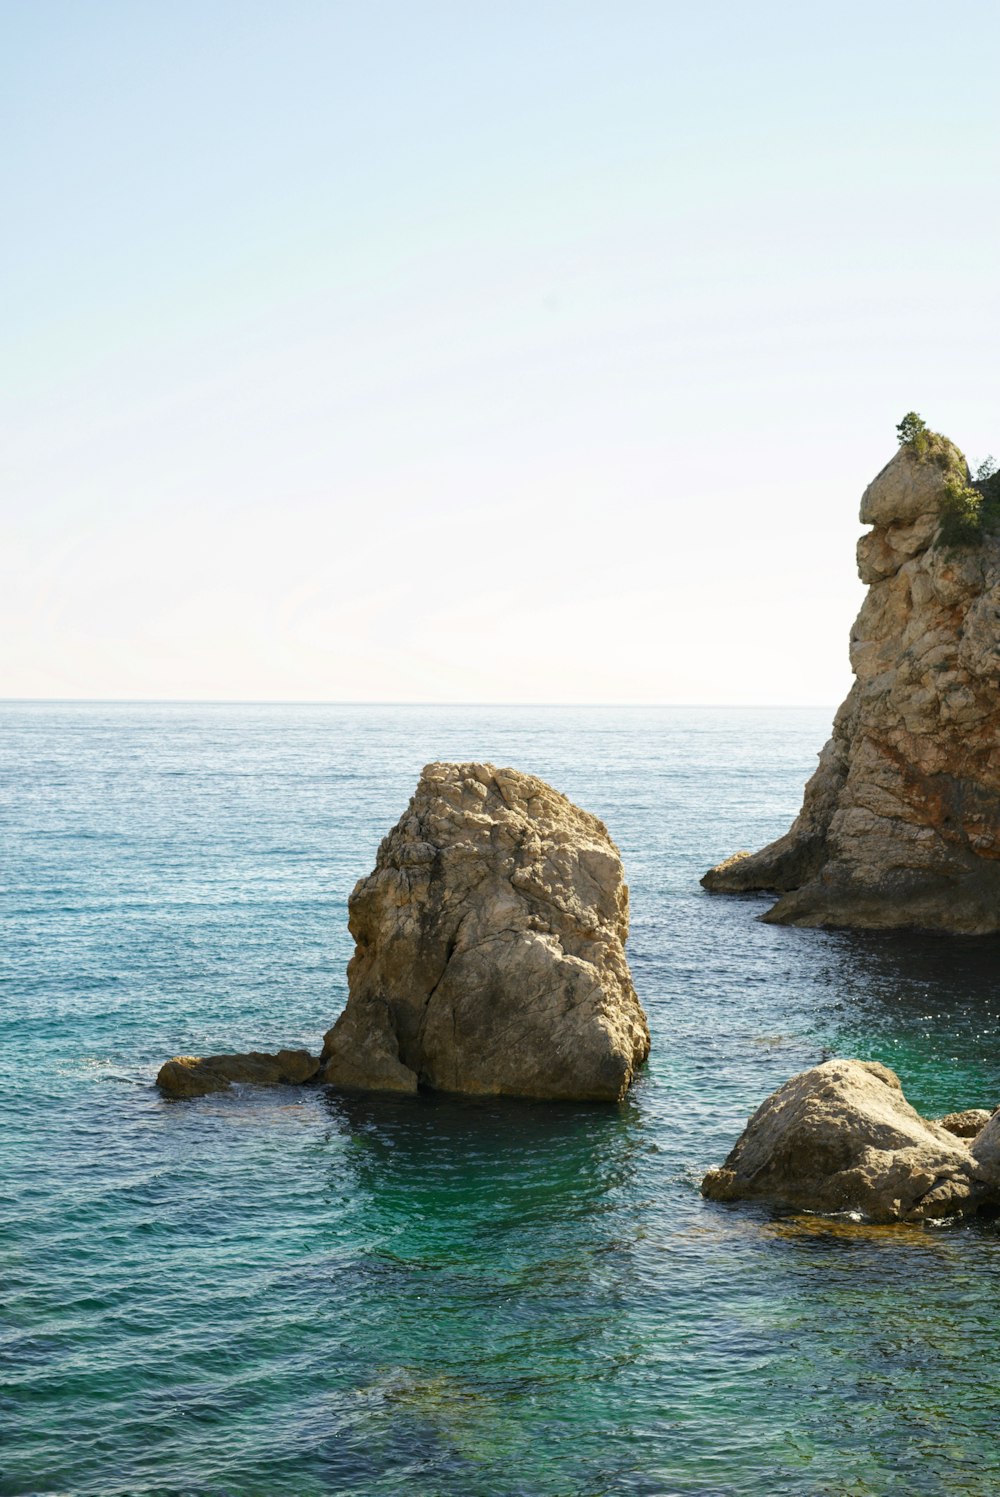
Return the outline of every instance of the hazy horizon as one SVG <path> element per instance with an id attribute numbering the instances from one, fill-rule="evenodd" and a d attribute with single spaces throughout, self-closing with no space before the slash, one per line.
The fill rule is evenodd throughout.
<path id="1" fill-rule="evenodd" d="M 848 635 L 863 594 L 854 566 L 860 493 L 895 450 L 895 424 L 913 407 L 977 461 L 1000 448 L 995 362 L 1000 306 L 995 265 L 1000 105 L 974 66 L 1000 47 L 1000 9 L 959 0 L 944 25 L 930 4 L 842 5 L 835 14 L 776 2 L 722 12 L 648 0 L 562 6 L 291 2 L 281 8 L 219 0 L 209 6 L 12 0 L 0 16 L 0 107 L 9 145 L 0 169 L 8 232 L 0 249 L 4 335 L 0 371 L 6 438 L 0 499 L 0 695 L 13 699 L 750 704 L 839 702 L 849 689 Z"/>
<path id="2" fill-rule="evenodd" d="M 0 705 L 45 705 L 170 706 L 251 706 L 485 708 L 647 710 L 695 709 L 702 710 L 834 710 L 837 704 L 830 702 L 645 702 L 493 700 L 363 700 L 304 698 L 117 697 L 57 697 L 23 696 L 19 697 L 0 697 Z"/>

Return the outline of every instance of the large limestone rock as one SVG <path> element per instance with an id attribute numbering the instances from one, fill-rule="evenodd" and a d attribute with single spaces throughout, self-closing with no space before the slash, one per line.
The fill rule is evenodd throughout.
<path id="1" fill-rule="evenodd" d="M 997 1201 L 1000 1188 L 1000 1123 L 990 1123 L 971 1144 L 939 1124 L 923 1120 L 905 1099 L 897 1075 L 879 1063 L 834 1059 L 792 1078 L 768 1098 L 753 1116 L 722 1167 L 707 1173 L 701 1188 L 707 1198 L 723 1201 L 754 1200 L 822 1213 L 857 1212 L 872 1222 L 917 1221 L 971 1212 Z"/>
<path id="2" fill-rule="evenodd" d="M 782 895 L 765 918 L 791 924 L 872 927 L 910 926 L 969 933 L 1000 931 L 1000 537 L 987 533 L 978 543 L 951 549 L 937 539 L 950 481 L 967 479 L 965 459 L 946 439 L 934 436 L 922 457 L 913 445 L 903 446 L 861 499 L 861 521 L 873 526 L 858 545 L 859 573 L 870 588 L 851 633 L 851 662 L 857 680 L 837 715 L 796 821 L 785 835 L 756 854 L 736 854 L 707 873 L 701 883 L 713 892 L 771 889 Z"/>
<path id="3" fill-rule="evenodd" d="M 271 1086 L 301 1084 L 316 1079 L 320 1068 L 320 1060 L 303 1050 L 282 1050 L 274 1054 L 255 1052 L 204 1057 L 176 1056 L 161 1067 L 155 1082 L 164 1095 L 173 1098 L 190 1098 L 230 1089 L 233 1083 Z"/>
<path id="4" fill-rule="evenodd" d="M 574 1099 L 619 1099 L 649 1050 L 648 1024 L 633 988 L 624 948 L 628 930 L 628 898 L 619 854 L 604 825 L 536 777 L 486 764 L 434 763 L 425 768 L 409 807 L 378 850 L 375 870 L 357 884 L 349 903 L 350 928 L 357 947 L 348 969 L 349 997 L 345 1010 L 324 1041 L 322 1079 L 334 1086 L 413 1091 L 420 1085 L 452 1092 Z"/>

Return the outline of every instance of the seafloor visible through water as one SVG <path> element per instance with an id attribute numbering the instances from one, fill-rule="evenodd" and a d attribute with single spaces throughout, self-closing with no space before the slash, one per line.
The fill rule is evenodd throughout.
<path id="1" fill-rule="evenodd" d="M 995 1494 L 1000 1488 L 1000 1233 L 989 1225 L 878 1229 L 703 1202 L 697 1183 L 725 1155 L 751 1110 L 786 1077 L 833 1054 L 880 1059 L 898 1070 L 909 1098 L 926 1113 L 1000 1102 L 998 942 L 783 929 L 759 923 L 766 899 L 709 897 L 697 885 L 703 869 L 739 847 L 756 847 L 788 827 L 832 714 L 813 710 L 4 705 L 0 709 L 0 1022 L 2 1200 L 0 1204 L 0 1493 L 474 1497 L 706 1497 L 710 1494 Z M 622 852 L 632 895 L 631 964 L 654 1034 L 651 1061 L 625 1105 L 614 1107 L 338 1097 L 319 1090 L 251 1090 L 168 1105 L 151 1085 L 159 1062 L 175 1053 L 317 1044 L 345 1001 L 346 899 L 430 758 L 486 758 L 537 773 L 606 821 Z"/>

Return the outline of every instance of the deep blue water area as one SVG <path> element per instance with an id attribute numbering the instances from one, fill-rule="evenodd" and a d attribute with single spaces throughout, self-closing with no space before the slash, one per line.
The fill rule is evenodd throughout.
<path id="1" fill-rule="evenodd" d="M 767 899 L 708 897 L 697 879 L 717 859 L 786 830 L 832 718 L 825 710 L 7 704 L 0 714 L 0 1493 L 477 1497 L 701 1497 L 719 1494 L 993 1494 L 1000 1490 L 1000 1234 L 988 1225 L 880 1229 L 703 1202 L 698 1180 L 724 1157 L 754 1107 L 789 1075 L 834 1054 L 881 1059 L 898 1070 L 910 1101 L 929 1114 L 1000 1101 L 998 942 L 784 929 L 759 923 Z M 157 1066 L 171 1054 L 318 1044 L 346 999 L 347 894 L 406 805 L 422 764 L 434 758 L 491 760 L 537 773 L 606 821 L 623 854 L 633 902 L 629 960 L 654 1035 L 650 1064 L 622 1107 L 341 1097 L 318 1090 L 251 1090 L 169 1104 L 152 1087 Z"/>

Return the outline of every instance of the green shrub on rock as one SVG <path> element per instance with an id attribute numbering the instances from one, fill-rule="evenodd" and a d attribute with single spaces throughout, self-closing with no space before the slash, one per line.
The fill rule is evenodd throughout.
<path id="1" fill-rule="evenodd" d="M 956 451 L 948 439 L 941 434 L 930 429 L 920 415 L 914 411 L 909 411 L 897 425 L 896 430 L 900 446 L 910 449 L 920 462 L 932 460 L 945 471 L 953 467 Z"/>
<path id="2" fill-rule="evenodd" d="M 936 545 L 949 552 L 981 543 L 985 533 L 1000 529 L 1000 477 L 995 460 L 989 456 L 979 467 L 973 482 L 962 454 L 942 434 L 932 431 L 917 412 L 909 411 L 895 429 L 901 446 L 909 448 L 920 462 L 933 461 L 945 472 L 945 496 L 941 505 L 941 521 L 935 540 Z"/>
<path id="3" fill-rule="evenodd" d="M 931 434 L 921 416 L 914 411 L 909 411 L 896 427 L 898 440 L 901 446 L 911 446 L 920 458 L 925 457 Z"/>
<path id="4" fill-rule="evenodd" d="M 982 493 L 970 484 L 966 477 L 954 471 L 946 479 L 944 500 L 941 507 L 941 522 L 935 543 L 948 551 L 977 544 L 981 541 L 984 529 L 984 502 Z"/>

